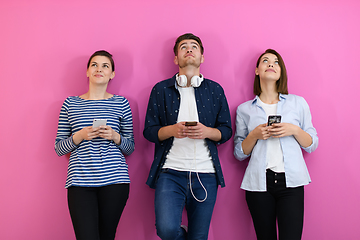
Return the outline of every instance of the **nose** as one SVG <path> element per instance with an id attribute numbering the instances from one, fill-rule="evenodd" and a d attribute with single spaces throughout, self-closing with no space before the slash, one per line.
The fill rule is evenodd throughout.
<path id="1" fill-rule="evenodd" d="M 269 67 L 273 67 L 273 64 L 269 64 Z"/>
<path id="2" fill-rule="evenodd" d="M 187 47 L 187 53 L 188 53 L 192 52 L 192 48 L 190 47 L 191 46 Z"/>

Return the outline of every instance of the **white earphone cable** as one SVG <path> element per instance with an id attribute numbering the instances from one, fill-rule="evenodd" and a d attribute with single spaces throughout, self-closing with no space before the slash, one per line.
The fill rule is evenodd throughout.
<path id="1" fill-rule="evenodd" d="M 204 189 L 205 195 L 204 199 L 200 200 L 197 198 L 193 192 L 192 187 L 191 175 L 192 171 L 190 169 L 189 173 L 189 177 L 190 189 L 192 195 L 196 201 L 200 202 L 200 203 L 205 201 L 207 199 L 207 195 L 208 195 L 207 191 L 200 179 L 199 174 L 197 170 L 196 159 L 196 143 L 194 138 L 194 156 L 195 170 L 198 180 L 203 189 Z"/>

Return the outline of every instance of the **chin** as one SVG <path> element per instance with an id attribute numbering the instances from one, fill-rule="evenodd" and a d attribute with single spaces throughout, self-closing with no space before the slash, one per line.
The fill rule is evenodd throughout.
<path id="1" fill-rule="evenodd" d="M 179 67 L 182 68 L 183 68 L 191 66 L 197 68 L 201 67 L 200 66 L 200 63 L 190 62 L 190 63 L 183 64 L 183 65 Z"/>

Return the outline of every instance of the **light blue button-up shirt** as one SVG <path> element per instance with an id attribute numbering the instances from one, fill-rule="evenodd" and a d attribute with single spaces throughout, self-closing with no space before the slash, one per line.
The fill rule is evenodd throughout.
<path id="1" fill-rule="evenodd" d="M 293 124 L 299 127 L 310 135 L 312 139 L 312 144 L 306 148 L 301 147 L 294 136 L 289 136 L 280 138 L 280 142 L 283 154 L 285 168 L 286 184 L 287 187 L 296 187 L 306 185 L 311 182 L 311 180 L 302 153 L 302 148 L 309 153 L 313 152 L 318 147 L 318 140 L 317 133 L 312 124 L 310 110 L 308 105 L 304 98 L 290 94 L 288 95 L 280 94 L 277 109 L 277 114 L 283 116 L 280 121 Z M 267 122 L 265 110 L 259 104 L 257 95 L 254 99 L 246 102 L 237 107 L 236 130 L 234 141 L 235 145 L 234 150 L 234 155 L 239 160 L 243 160 L 250 156 L 250 159 L 242 183 L 241 188 L 250 191 L 266 191 L 266 165 L 267 161 L 266 157 L 267 147 L 266 140 L 258 140 L 252 151 L 249 155 L 244 154 L 242 147 L 242 143 L 249 133 L 259 125 Z"/>

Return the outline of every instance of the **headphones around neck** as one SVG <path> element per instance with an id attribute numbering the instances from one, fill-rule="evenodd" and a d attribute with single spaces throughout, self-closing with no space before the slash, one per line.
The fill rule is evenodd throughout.
<path id="1" fill-rule="evenodd" d="M 200 86 L 202 81 L 203 81 L 203 76 L 201 73 L 200 76 L 198 76 L 196 75 L 191 78 L 191 86 L 194 87 L 198 87 Z M 187 79 L 186 75 L 178 75 L 177 73 L 176 78 L 177 84 L 181 87 L 186 87 L 187 85 Z"/>

